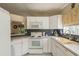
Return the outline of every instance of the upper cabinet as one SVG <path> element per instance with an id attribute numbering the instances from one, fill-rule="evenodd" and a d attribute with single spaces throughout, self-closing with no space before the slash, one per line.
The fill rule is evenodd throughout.
<path id="1" fill-rule="evenodd" d="M 63 25 L 62 27 L 62 15 L 53 15 L 55 16 L 50 16 L 49 21 L 49 26 L 50 24 L 49 28 L 52 29 L 62 29 Z"/>
<path id="2" fill-rule="evenodd" d="M 69 5 L 65 7 L 62 13 L 63 23 L 64 26 L 74 25 L 79 24 L 79 5 L 77 4 L 69 4 Z"/>
<path id="3" fill-rule="evenodd" d="M 36 17 L 28 16 L 27 19 L 27 29 L 49 29 L 49 17 Z"/>

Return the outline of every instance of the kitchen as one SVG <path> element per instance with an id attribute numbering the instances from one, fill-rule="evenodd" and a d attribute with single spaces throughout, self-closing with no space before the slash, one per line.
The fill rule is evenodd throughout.
<path id="1" fill-rule="evenodd" d="M 0 32 L 3 37 L 0 37 L 1 41 L 0 42 L 1 45 L 4 45 L 4 47 L 2 46 L 1 48 L 2 50 L 0 51 L 0 55 L 15 56 L 79 56 L 79 16 L 78 18 L 79 14 L 79 4 L 77 3 L 10 3 L 12 4 L 8 3 L 0 3 L 0 19 L 3 19 L 0 21 L 1 23 L 0 27 L 3 29 L 5 33 Z M 1 22 L 5 22 L 3 21 L 6 20 L 6 22 L 4 23 Z M 4 29 L 8 28 L 7 30 Z M 5 34 L 6 32 L 8 34 Z"/>

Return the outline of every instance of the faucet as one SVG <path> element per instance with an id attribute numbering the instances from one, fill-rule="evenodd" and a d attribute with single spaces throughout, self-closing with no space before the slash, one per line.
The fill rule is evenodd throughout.
<path id="1" fill-rule="evenodd" d="M 72 31 L 68 30 L 64 32 L 67 33 L 68 33 L 69 37 L 68 35 L 69 40 L 72 40 L 71 35 L 72 37 L 71 32 Z M 65 35 L 67 35 L 66 33 Z"/>

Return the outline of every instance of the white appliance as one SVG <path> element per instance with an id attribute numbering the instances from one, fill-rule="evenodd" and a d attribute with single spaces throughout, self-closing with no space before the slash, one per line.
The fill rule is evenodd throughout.
<path id="1" fill-rule="evenodd" d="M 40 32 L 31 32 L 31 37 L 29 39 L 29 53 L 32 54 L 38 54 L 43 53 L 43 42 L 42 33 Z"/>
<path id="2" fill-rule="evenodd" d="M 42 38 L 33 38 L 33 37 L 29 39 L 29 49 L 33 49 L 31 48 L 35 49 L 33 48 L 37 49 L 39 48 L 39 49 L 43 48 L 43 42 Z"/>
<path id="3" fill-rule="evenodd" d="M 42 27 L 42 23 L 40 22 L 32 22 L 30 23 L 31 27 L 30 29 L 41 29 Z"/>
<path id="4" fill-rule="evenodd" d="M 31 36 L 35 36 L 33 37 L 38 38 L 39 36 L 42 37 L 42 32 L 31 32 Z"/>

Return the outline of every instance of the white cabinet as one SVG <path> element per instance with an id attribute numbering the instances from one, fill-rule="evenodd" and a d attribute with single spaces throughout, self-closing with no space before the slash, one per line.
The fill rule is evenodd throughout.
<path id="1" fill-rule="evenodd" d="M 24 37 L 20 37 L 18 38 L 13 38 L 12 44 L 12 48 L 13 52 L 12 50 L 12 55 L 16 56 L 20 56 L 25 54 L 28 53 L 28 38 Z"/>
<path id="2" fill-rule="evenodd" d="M 55 39 L 56 38 L 52 39 L 52 54 L 55 56 L 76 56 L 74 54 L 69 51 L 69 50 L 65 48 L 57 42 L 56 43 Z"/>
<path id="3" fill-rule="evenodd" d="M 54 55 L 55 57 L 56 53 L 55 47 L 55 43 L 52 38 L 52 43 L 51 44 L 52 48 L 51 46 L 52 50 L 52 55 Z"/>
<path id="4" fill-rule="evenodd" d="M 48 41 L 47 43 L 48 39 L 46 38 L 44 38 L 43 41 L 43 52 L 46 53 L 48 52 Z"/>
<path id="5" fill-rule="evenodd" d="M 14 51 L 13 49 L 14 52 L 14 55 L 17 56 L 21 56 L 22 54 L 22 40 L 20 39 L 15 38 L 12 43 L 14 44 L 12 44 L 13 46 Z"/>
<path id="6" fill-rule="evenodd" d="M 23 41 L 23 55 L 29 52 L 28 45 L 29 41 L 28 43 L 28 38 L 24 38 Z"/>
<path id="7" fill-rule="evenodd" d="M 21 43 L 16 43 L 14 46 L 14 51 L 15 51 L 14 55 L 17 56 L 21 56 L 22 54 L 22 47 Z"/>
<path id="8" fill-rule="evenodd" d="M 48 53 L 51 53 L 52 49 L 51 51 L 51 43 L 52 43 L 50 38 L 48 38 Z"/>
<path id="9" fill-rule="evenodd" d="M 0 56 L 10 56 L 11 54 L 11 47 L 10 34 L 10 17 L 9 12 L 0 7 Z"/>
<path id="10" fill-rule="evenodd" d="M 51 39 L 47 38 L 44 38 L 43 41 L 43 53 L 51 53 Z"/>
<path id="11" fill-rule="evenodd" d="M 62 27 L 62 15 L 53 15 L 55 16 L 50 16 L 49 21 L 49 28 L 52 29 L 62 29 L 63 25 Z"/>
<path id="12" fill-rule="evenodd" d="M 64 48 L 59 45 L 60 44 L 55 43 L 54 49 L 55 47 L 55 54 L 53 55 L 58 56 L 65 56 L 64 51 L 62 48 Z"/>
<path id="13" fill-rule="evenodd" d="M 36 17 L 28 16 L 27 19 L 27 29 L 49 29 L 49 17 Z"/>

